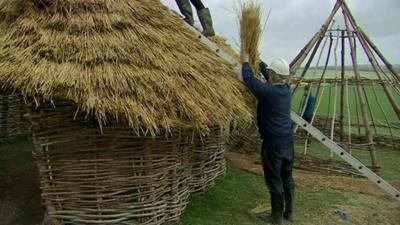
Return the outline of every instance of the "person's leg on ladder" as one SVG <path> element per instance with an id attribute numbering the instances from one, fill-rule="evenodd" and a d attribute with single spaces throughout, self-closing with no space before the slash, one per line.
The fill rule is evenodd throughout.
<path id="1" fill-rule="evenodd" d="M 189 0 L 175 0 L 180 10 L 181 14 L 185 17 L 184 19 L 189 25 L 193 26 L 194 24 L 193 13 L 192 8 L 190 4 Z"/>
<path id="2" fill-rule="evenodd" d="M 197 11 L 199 19 L 202 25 L 203 29 L 203 35 L 207 37 L 210 37 L 215 35 L 215 31 L 214 31 L 212 19 L 211 14 L 209 9 L 205 7 L 201 1 L 202 0 L 190 0 L 195 7 Z"/>
<path id="3" fill-rule="evenodd" d="M 201 10 L 205 8 L 204 4 L 200 1 L 202 0 L 190 0 L 192 4 L 193 4 L 196 9 L 197 10 Z"/>

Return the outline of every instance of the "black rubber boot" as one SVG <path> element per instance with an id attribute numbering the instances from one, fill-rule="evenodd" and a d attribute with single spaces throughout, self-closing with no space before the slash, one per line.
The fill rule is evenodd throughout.
<path id="1" fill-rule="evenodd" d="M 283 194 L 271 194 L 271 201 L 272 211 L 271 216 L 272 214 L 272 224 L 277 225 L 281 225 L 282 223 L 283 214 L 284 206 L 284 198 Z"/>
<path id="2" fill-rule="evenodd" d="M 190 25 L 193 26 L 194 24 L 193 13 L 191 5 L 189 1 L 190 0 L 176 0 L 176 2 L 180 10 L 182 15 L 186 18 L 183 19 Z"/>
<path id="3" fill-rule="evenodd" d="M 211 37 L 215 35 L 215 32 L 213 26 L 212 18 L 210 12 L 208 8 L 203 8 L 205 9 L 198 10 L 198 16 L 203 28 L 203 35 L 207 37 Z"/>
<path id="4" fill-rule="evenodd" d="M 283 216 L 284 219 L 289 221 L 293 221 L 294 208 L 294 189 L 285 189 L 284 193 L 285 203 L 285 210 Z"/>
<path id="5" fill-rule="evenodd" d="M 260 216 L 265 222 L 270 224 L 277 225 L 282 225 L 283 216 L 284 204 L 284 198 L 283 194 L 272 194 L 271 192 L 271 203 L 272 211 L 270 215 L 262 216 Z"/>

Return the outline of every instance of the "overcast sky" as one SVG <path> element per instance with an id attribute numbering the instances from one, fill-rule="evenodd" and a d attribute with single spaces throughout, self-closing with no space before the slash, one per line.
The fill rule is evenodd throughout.
<path id="1" fill-rule="evenodd" d="M 327 18 L 337 0 L 260 0 L 264 13 L 266 19 L 269 9 L 272 9 L 270 17 L 265 32 L 262 37 L 260 50 L 265 61 L 269 62 L 278 57 L 284 57 L 290 62 L 300 50 L 320 28 L 323 23 Z M 347 0 L 349 6 L 358 23 L 371 38 L 384 54 L 391 63 L 396 64 L 400 63 L 400 0 Z M 214 20 L 214 24 L 217 34 L 227 38 L 229 43 L 234 46 L 237 46 L 238 40 L 238 27 L 237 16 L 235 12 L 238 7 L 238 0 L 203 0 L 203 3 L 210 8 Z M 161 0 L 166 4 L 177 9 L 175 0 Z M 367 63 L 366 58 L 360 58 L 360 63 Z"/>

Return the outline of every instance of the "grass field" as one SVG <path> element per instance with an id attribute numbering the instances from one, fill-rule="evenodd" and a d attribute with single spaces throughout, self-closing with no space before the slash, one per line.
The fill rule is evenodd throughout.
<path id="1" fill-rule="evenodd" d="M 377 153 L 378 159 L 382 166 L 381 172 L 381 176 L 385 179 L 389 181 L 396 181 L 400 180 L 400 152 L 398 149 L 394 149 L 381 146 L 377 148 Z M 326 159 L 330 158 L 330 150 L 318 141 L 314 140 L 311 145 L 311 146 L 306 153 L 319 158 Z M 352 149 L 352 155 L 361 161 L 364 165 L 371 165 L 370 154 L 366 149 Z M 300 153 L 304 153 L 304 140 L 297 140 L 295 146 L 296 152 Z M 334 155 L 333 159 L 342 160 L 336 155 Z"/>
<path id="2" fill-rule="evenodd" d="M 264 204 L 269 205 L 269 200 L 263 177 L 242 171 L 228 164 L 228 170 L 226 176 L 217 182 L 216 186 L 206 193 L 193 195 L 190 199 L 190 203 L 183 216 L 180 225 L 260 225 L 265 224 L 251 214 L 250 210 Z M 288 224 L 305 225 L 316 225 L 323 224 L 327 225 L 346 224 L 382 224 L 393 225 L 400 224 L 400 217 L 396 217 L 399 207 L 398 203 L 388 197 L 376 196 L 339 191 L 317 187 L 304 187 L 298 186 L 296 193 L 296 221 Z M 40 202 L 40 192 L 36 165 L 31 156 L 32 141 L 24 138 L 0 144 L 0 194 L 0 225 L 37 225 L 41 224 L 44 209 Z M 399 180 L 399 151 L 379 152 L 382 159 L 387 165 L 387 176 L 392 180 Z M 328 152 L 317 144 L 313 144 L 310 152 L 326 157 Z M 336 210 L 344 211 L 350 215 L 352 221 L 344 221 L 335 214 Z M 301 143 L 296 143 L 296 151 L 302 151 Z M 362 158 L 367 156 L 361 151 L 358 155 Z"/>
<path id="3" fill-rule="evenodd" d="M 381 109 L 381 106 L 384 111 L 387 117 L 389 122 L 398 122 L 398 119 L 383 89 L 379 84 L 374 87 L 370 86 L 365 86 L 365 90 L 370 109 L 369 116 L 378 121 L 386 121 L 385 116 Z M 341 88 L 342 87 L 338 86 L 336 91 L 335 85 L 326 85 L 325 87 L 321 87 L 320 92 L 322 99 L 316 101 L 321 101 L 320 105 L 317 112 L 317 115 L 324 115 L 328 114 L 332 117 L 334 110 L 335 96 L 336 94 L 336 116 L 340 115 Z M 357 95 L 356 86 L 349 85 L 348 92 L 345 86 L 344 111 L 344 115 L 346 119 L 348 118 L 347 105 L 347 94 L 348 96 L 350 113 L 350 117 L 354 120 L 358 119 L 357 118 L 357 111 L 358 113 L 358 117 L 361 118 L 361 111 L 360 106 Z M 303 87 L 299 87 L 294 96 L 292 107 L 294 110 L 298 111 L 300 107 L 300 103 L 302 99 L 303 95 Z M 313 86 L 312 92 L 316 96 L 317 86 Z M 394 95 L 398 103 L 400 104 L 400 95 Z"/>
<path id="4" fill-rule="evenodd" d="M 260 176 L 241 171 L 233 167 L 228 167 L 228 172 L 225 178 L 218 182 L 216 186 L 208 192 L 203 195 L 193 196 L 187 210 L 184 214 L 180 225 L 263 225 L 265 223 L 254 217 L 250 212 L 251 209 L 263 204 L 268 205 L 269 201 L 263 178 Z M 326 225 L 347 224 L 395 224 L 400 220 L 394 219 L 391 221 L 387 221 L 391 216 L 382 214 L 383 210 L 394 210 L 398 210 L 393 201 L 385 197 L 377 197 L 337 191 L 315 187 L 313 188 L 306 188 L 298 187 L 296 194 L 296 221 L 288 224 L 305 225 L 318 225 L 322 224 Z M 335 213 L 335 211 L 343 211 L 349 214 L 353 221 L 345 221 L 340 219 Z M 386 209 L 380 207 L 389 207 Z"/>
<path id="5" fill-rule="evenodd" d="M 368 114 L 370 121 L 380 124 L 387 124 L 387 123 L 399 125 L 399 120 L 395 113 L 391 104 L 382 86 L 378 84 L 372 85 L 365 85 L 365 94 L 367 102 Z M 337 88 L 333 85 L 322 85 L 320 89 L 319 96 L 316 103 L 316 115 L 322 117 L 328 116 L 330 118 L 334 117 L 338 120 L 340 116 L 341 109 L 340 105 L 341 101 L 341 85 L 338 85 Z M 344 119 L 347 127 L 349 116 L 353 123 L 357 123 L 357 121 L 362 121 L 361 107 L 355 85 L 344 86 Z M 300 113 L 301 103 L 304 97 L 303 96 L 303 86 L 300 86 L 296 91 L 293 98 L 292 109 Z M 390 135 L 389 129 L 385 128 L 377 128 L 373 130 L 378 136 L 383 135 Z M 392 91 L 393 95 L 400 106 L 400 95 L 393 90 Z M 392 130 L 395 136 L 400 137 L 400 129 L 393 129 Z M 317 85 L 313 85 L 311 91 L 315 97 L 317 90 Z M 355 133 L 359 132 L 358 128 L 353 125 L 351 130 Z M 333 71 L 326 72 L 331 75 L 335 73 Z M 361 133 L 364 133 L 364 129 L 361 127 Z M 347 108 L 347 99 L 348 101 L 349 111 Z M 308 78 L 313 76 L 309 73 Z M 367 74 L 372 72 L 364 72 Z M 317 107 L 319 102 L 320 102 L 319 107 Z M 348 129 L 346 126 L 346 132 Z"/>

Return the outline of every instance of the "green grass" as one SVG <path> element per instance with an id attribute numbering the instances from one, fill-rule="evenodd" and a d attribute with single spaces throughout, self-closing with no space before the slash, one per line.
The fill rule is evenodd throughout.
<path id="1" fill-rule="evenodd" d="M 365 86 L 365 90 L 371 112 L 369 112 L 369 117 L 377 121 L 386 122 L 385 116 L 381 109 L 382 108 L 385 112 L 389 122 L 398 122 L 398 119 L 382 87 L 377 85 L 375 87 L 369 86 Z M 336 93 L 335 88 L 332 84 L 324 87 L 326 88 L 322 94 L 322 86 L 319 94 L 322 96 L 320 105 L 317 112 L 317 115 L 325 115 L 329 114 L 331 118 L 334 111 L 334 99 L 335 95 L 337 96 L 336 107 L 336 117 L 339 117 L 340 113 L 340 98 L 341 88 L 339 85 Z M 361 120 L 361 111 L 358 99 L 356 92 L 355 86 L 349 85 L 348 91 L 349 99 L 350 118 L 355 121 L 357 120 L 357 115 Z M 296 111 L 298 111 L 300 107 L 300 103 L 303 95 L 303 87 L 299 87 L 295 94 L 293 98 L 292 108 Z M 344 117 L 347 121 L 349 115 L 346 106 L 346 94 L 347 90 L 345 87 L 345 94 Z M 398 103 L 400 104 L 400 96 L 394 93 L 394 95 Z M 312 93 L 316 96 L 317 86 L 313 86 Z M 375 99 L 375 92 L 377 97 Z M 317 98 L 317 102 L 319 101 Z"/>
<path id="2" fill-rule="evenodd" d="M 262 204 L 269 204 L 269 198 L 263 177 L 245 172 L 233 167 L 228 166 L 228 171 L 226 177 L 218 182 L 216 186 L 209 191 L 202 195 L 196 195 L 191 197 L 191 201 L 187 209 L 182 218 L 181 225 L 250 225 L 261 225 L 266 224 L 252 215 L 250 210 Z M 338 192 L 326 190 L 321 190 L 312 188 L 305 190 L 299 187 L 297 195 L 297 215 L 305 215 L 309 213 L 325 213 L 328 211 L 333 213 L 335 209 L 334 205 L 348 200 L 348 197 Z"/>
<path id="3" fill-rule="evenodd" d="M 400 126 L 399 120 L 382 86 L 376 84 L 375 86 L 369 85 L 365 87 L 365 92 L 368 105 L 367 109 L 368 111 L 368 116 L 371 122 L 375 122 L 377 124 L 385 124 L 389 123 L 393 125 L 396 124 L 398 128 Z M 316 115 L 319 117 L 324 118 L 328 117 L 331 118 L 335 116 L 337 122 L 339 120 L 341 111 L 340 102 L 341 86 L 338 86 L 337 91 L 334 85 L 326 85 L 323 92 L 323 87 L 322 85 L 316 103 Z M 355 85 L 349 85 L 348 88 L 344 87 L 344 110 L 345 132 L 348 133 L 348 120 L 350 116 L 352 123 L 352 133 L 358 133 L 357 121 L 360 121 L 362 127 L 362 116 L 361 109 Z M 296 91 L 293 97 L 292 109 L 297 112 L 301 112 L 300 107 L 303 96 L 303 86 L 300 86 Z M 382 128 L 378 127 L 373 129 L 374 135 L 379 136 L 386 136 L 390 137 L 391 135 L 389 128 Z M 395 138 L 400 138 L 400 129 L 393 126 L 392 131 Z M 400 105 L 400 96 L 393 91 L 393 95 L 397 103 Z M 317 86 L 314 85 L 311 92 L 316 96 Z M 347 109 L 347 94 L 349 101 L 349 112 Z M 364 128 L 361 128 L 361 132 L 365 133 Z M 319 108 L 317 107 L 319 100 L 320 102 Z M 335 95 L 336 97 L 336 104 L 335 103 Z M 334 107 L 336 105 L 336 110 Z"/>
<path id="4" fill-rule="evenodd" d="M 250 210 L 264 204 L 268 206 L 269 202 L 268 192 L 264 184 L 264 179 L 260 176 L 244 172 L 229 165 L 226 177 L 219 181 L 216 186 L 205 194 L 192 196 L 190 203 L 182 218 L 180 225 L 263 225 L 266 224 L 250 213 Z M 357 224 L 359 223 L 349 223 L 345 221 L 341 221 L 334 213 L 336 211 L 354 207 L 369 208 L 367 202 L 390 204 L 396 204 L 394 201 L 386 197 L 373 197 L 352 193 L 346 193 L 312 187 L 304 188 L 300 187 L 296 189 L 296 221 L 288 224 L 304 225 L 323 224 L 327 225 L 340 224 Z M 381 214 L 384 210 L 374 207 L 373 210 L 377 215 L 360 224 L 376 224 L 372 220 L 382 221 L 385 216 Z M 350 216 L 355 217 L 365 218 L 369 215 L 364 215 L 357 211 L 351 211 Z M 392 224 L 390 223 L 379 223 L 382 224 Z"/>

